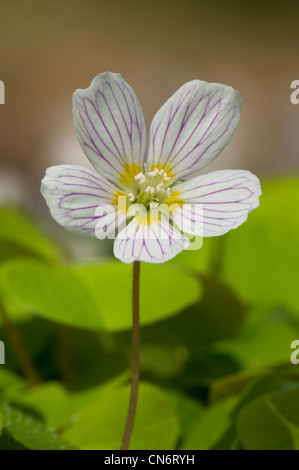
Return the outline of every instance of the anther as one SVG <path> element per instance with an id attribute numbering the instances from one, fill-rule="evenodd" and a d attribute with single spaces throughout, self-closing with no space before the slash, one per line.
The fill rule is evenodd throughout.
<path id="1" fill-rule="evenodd" d="M 164 186 L 164 183 L 162 182 L 158 184 L 156 188 L 156 191 L 159 192 L 161 191 Z"/>
<path id="2" fill-rule="evenodd" d="M 155 188 L 151 186 L 148 186 L 145 190 L 145 192 L 149 193 L 153 195 L 155 192 Z"/>
<path id="3" fill-rule="evenodd" d="M 147 173 L 147 176 L 153 177 L 157 175 L 159 172 L 159 171 L 156 167 L 154 170 Z"/>
<path id="4" fill-rule="evenodd" d="M 135 202 L 136 198 L 136 196 L 132 193 L 128 193 L 129 199 L 129 201 L 134 202 Z"/>
<path id="5" fill-rule="evenodd" d="M 141 172 L 135 176 L 135 180 L 139 180 L 142 184 L 143 183 L 146 181 L 146 176 Z"/>

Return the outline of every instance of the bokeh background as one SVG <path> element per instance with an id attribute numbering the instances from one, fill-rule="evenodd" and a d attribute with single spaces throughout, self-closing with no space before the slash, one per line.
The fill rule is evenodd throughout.
<path id="1" fill-rule="evenodd" d="M 244 448 L 249 449 L 299 449 L 299 366 L 290 363 L 291 343 L 299 337 L 298 253 L 299 153 L 299 105 L 290 104 L 291 82 L 298 79 L 299 3 L 294 1 L 262 0 L 214 0 L 207 2 L 199 0 L 116 0 L 0 1 L 0 78 L 6 85 L 6 104 L 0 106 L 0 296 L 4 314 L 0 323 L 0 339 L 5 340 L 7 366 L 0 366 L 0 430 L 2 416 L 5 430 L 0 442 L 0 449 L 18 448 L 51 449 L 63 446 L 110 449 L 118 448 L 127 401 L 130 360 L 130 269 L 116 265 L 81 267 L 76 263 L 88 260 L 98 263 L 101 257 L 111 259 L 112 243 L 101 243 L 67 233 L 54 222 L 38 189 L 47 166 L 69 163 L 88 165 L 72 128 L 71 95 L 78 88 L 86 88 L 94 76 L 105 71 L 120 72 L 136 92 L 142 105 L 148 128 L 156 111 L 179 86 L 195 78 L 230 85 L 240 91 L 244 99 L 240 125 L 231 142 L 208 170 L 235 168 L 248 169 L 261 178 L 263 190 L 260 207 L 240 229 L 218 240 L 206 240 L 201 251 L 184 253 L 160 269 L 144 267 L 142 312 L 142 392 L 133 448 L 154 449 Z M 31 361 L 44 384 L 32 389 L 27 382 L 37 382 Z M 98 324 L 91 306 L 97 307 L 103 324 Z"/>
<path id="2" fill-rule="evenodd" d="M 121 73 L 134 89 L 141 102 L 148 127 L 155 113 L 168 97 L 185 82 L 195 78 L 228 84 L 240 91 L 243 97 L 243 112 L 240 126 L 230 145 L 214 164 L 212 168 L 247 168 L 261 175 L 272 175 L 281 172 L 290 173 L 298 168 L 298 108 L 290 103 L 290 82 L 298 78 L 298 2 L 257 0 L 239 2 L 235 0 L 203 2 L 199 0 L 126 1 L 77 0 L 54 2 L 36 0 L 8 2 L 1 0 L 1 30 L 0 34 L 1 78 L 6 84 L 6 105 L 1 107 L 0 151 L 1 171 L 1 199 L 10 198 L 27 202 L 45 212 L 45 207 L 39 197 L 39 183 L 47 166 L 62 163 L 74 163 L 84 164 L 85 160 L 73 130 L 71 110 L 71 96 L 75 89 L 87 87 L 94 76 L 106 70 Z"/>

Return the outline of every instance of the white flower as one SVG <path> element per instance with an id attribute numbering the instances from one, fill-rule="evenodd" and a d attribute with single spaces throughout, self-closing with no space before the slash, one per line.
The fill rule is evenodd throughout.
<path id="1" fill-rule="evenodd" d="M 42 183 L 41 191 L 56 221 L 69 230 L 97 236 L 103 239 L 103 229 L 106 236 L 113 237 L 116 227 L 118 231 L 114 244 L 114 255 L 127 264 L 136 260 L 157 263 L 167 261 L 189 246 L 190 241 L 181 231 L 205 237 L 221 235 L 241 225 L 247 218 L 248 213 L 259 205 L 261 190 L 258 178 L 249 172 L 242 170 L 222 170 L 199 176 L 200 171 L 217 156 L 230 140 L 239 122 L 241 105 L 241 96 L 237 91 L 225 85 L 194 80 L 182 86 L 162 107 L 154 117 L 146 144 L 146 132 L 142 110 L 135 93 L 119 74 L 106 72 L 95 78 L 87 90 L 77 90 L 73 97 L 73 116 L 78 138 L 87 157 L 96 170 L 73 165 L 54 166 L 48 169 Z M 173 208 L 170 220 L 164 208 Z M 158 211 L 163 206 L 164 210 Z"/>

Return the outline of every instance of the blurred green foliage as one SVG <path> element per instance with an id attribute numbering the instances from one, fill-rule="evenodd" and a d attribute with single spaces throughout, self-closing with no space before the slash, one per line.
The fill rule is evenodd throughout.
<path id="1" fill-rule="evenodd" d="M 141 383 L 136 423 L 130 449 L 231 449 L 299 449 L 299 366 L 291 363 L 291 343 L 299 338 L 298 251 L 299 221 L 296 215 L 299 196 L 299 178 L 264 182 L 260 208 L 250 214 L 247 223 L 221 238 L 205 239 L 201 250 L 184 252 L 165 265 L 141 265 Z M 0 339 L 5 342 L 7 364 L 0 366 L 0 449 L 119 449 L 128 403 L 130 381 L 131 267 L 117 262 L 110 257 L 91 265 L 83 265 L 70 258 L 69 253 L 41 231 L 36 223 L 27 214 L 12 208 L 1 208 L 0 213 L 0 300 L 5 319 L 0 324 Z M 33 388 L 24 374 L 5 320 L 6 316 L 14 323 L 43 381 Z"/>

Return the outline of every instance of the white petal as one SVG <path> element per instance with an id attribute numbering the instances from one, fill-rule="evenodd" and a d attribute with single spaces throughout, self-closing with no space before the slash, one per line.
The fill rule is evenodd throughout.
<path id="1" fill-rule="evenodd" d="M 85 153 L 95 168 L 109 180 L 115 182 L 119 182 L 119 175 L 124 173 L 125 164 L 143 166 L 146 144 L 146 132 L 142 110 L 139 102 L 133 90 L 119 74 L 107 72 L 95 77 L 88 89 L 83 90 L 79 89 L 73 94 L 73 113 L 74 123 L 79 140 Z"/>
<path id="2" fill-rule="evenodd" d="M 175 224 L 181 231 L 185 233 L 190 235 L 197 236 L 203 233 L 203 206 L 200 204 L 191 204 L 185 203 L 174 212 L 172 217 Z"/>
<path id="3" fill-rule="evenodd" d="M 68 230 L 77 232 L 88 235 L 95 235 L 95 228 L 101 217 L 95 214 L 99 206 L 103 206 L 112 205 L 115 197 L 116 191 L 112 184 L 107 181 L 95 171 L 80 166 L 66 165 L 61 165 L 48 168 L 45 176 L 42 181 L 41 192 L 43 195 L 54 219 L 61 225 Z"/>
<path id="4" fill-rule="evenodd" d="M 183 250 L 189 246 L 189 240 L 172 227 L 166 219 L 161 222 L 155 222 L 150 225 L 139 224 L 136 217 L 118 235 L 114 244 L 114 253 L 115 257 L 126 263 L 130 263 L 137 260 L 152 263 L 161 263 L 170 260 Z"/>
<path id="5" fill-rule="evenodd" d="M 118 211 L 117 207 L 111 204 L 101 204 L 96 208 L 95 214 L 97 217 L 97 221 L 95 227 L 95 235 L 98 239 L 102 240 L 107 238 L 111 239 L 115 239 L 117 232 L 122 229 L 127 219 L 127 215 Z"/>
<path id="6" fill-rule="evenodd" d="M 206 237 L 222 235 L 232 229 L 236 228 L 246 221 L 248 214 L 259 205 L 259 198 L 262 193 L 259 179 L 254 175 L 248 171 L 242 170 L 224 170 L 210 173 L 206 175 L 196 177 L 175 186 L 176 190 L 180 192 L 180 196 L 188 205 L 190 204 L 194 206 L 192 213 L 197 222 L 198 231 L 197 235 Z M 202 225 L 200 218 L 202 213 Z"/>
<path id="7" fill-rule="evenodd" d="M 176 178 L 187 178 L 191 177 L 215 158 L 229 142 L 239 122 L 241 106 L 241 95 L 233 88 L 220 84 L 194 80 L 183 85 L 162 107 L 155 116 L 151 125 L 149 143 L 148 168 L 158 165 L 169 166 Z"/>

